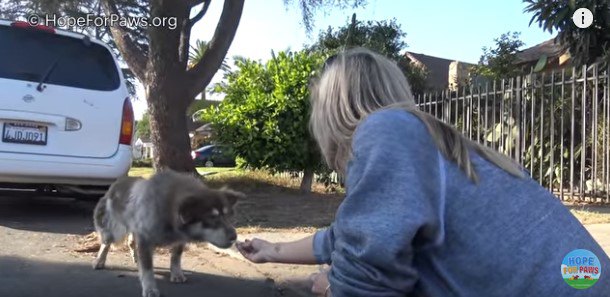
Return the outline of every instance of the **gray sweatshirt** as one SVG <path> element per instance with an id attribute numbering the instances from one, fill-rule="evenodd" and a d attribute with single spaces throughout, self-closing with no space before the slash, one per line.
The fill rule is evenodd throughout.
<path id="1" fill-rule="evenodd" d="M 314 253 L 319 262 L 332 264 L 329 279 L 333 297 L 448 296 L 513 296 L 517 297 L 610 296 L 610 259 L 586 230 L 560 201 L 530 177 L 516 178 L 472 152 L 471 157 L 479 178 L 479 184 L 472 183 L 458 166 L 441 155 L 424 125 L 417 117 L 405 111 L 396 109 L 376 112 L 361 123 L 354 135 L 353 148 L 354 155 L 348 166 L 346 185 L 348 194 L 337 211 L 335 221 L 329 228 L 316 232 L 314 239 Z M 574 289 L 564 281 L 561 270 L 563 258 L 574 249 L 586 249 L 594 253 L 601 263 L 601 273 L 599 281 L 588 289 Z"/>

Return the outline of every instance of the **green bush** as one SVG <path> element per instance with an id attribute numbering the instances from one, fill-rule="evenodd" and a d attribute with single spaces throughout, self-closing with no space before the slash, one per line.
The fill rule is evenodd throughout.
<path id="1" fill-rule="evenodd" d="M 148 167 L 152 168 L 153 166 L 153 164 L 152 159 L 143 159 L 141 160 L 133 160 L 132 163 L 132 167 Z"/>
<path id="2" fill-rule="evenodd" d="M 303 171 L 307 176 L 325 170 L 317 146 L 308 129 L 309 111 L 309 83 L 324 61 L 324 55 L 302 51 L 300 52 L 282 52 L 265 63 L 244 58 L 236 59 L 236 71 L 229 73 L 225 76 L 226 82 L 216 86 L 216 90 L 226 94 L 225 99 L 216 107 L 208 108 L 201 119 L 212 124 L 215 132 L 214 139 L 218 142 L 230 145 L 239 157 L 239 166 L 254 169 L 265 169 L 275 172 L 284 172 Z"/>

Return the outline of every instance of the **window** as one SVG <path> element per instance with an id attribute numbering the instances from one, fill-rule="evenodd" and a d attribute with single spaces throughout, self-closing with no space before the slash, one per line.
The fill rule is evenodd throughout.
<path id="1" fill-rule="evenodd" d="M 65 86 L 104 91 L 116 90 L 120 85 L 120 78 L 117 67 L 111 53 L 104 47 L 92 42 L 87 45 L 83 40 L 45 32 L 34 30 L 4 26 L 0 26 L 0 78 L 16 79 L 34 82 L 39 82 L 57 60 L 45 83 Z"/>

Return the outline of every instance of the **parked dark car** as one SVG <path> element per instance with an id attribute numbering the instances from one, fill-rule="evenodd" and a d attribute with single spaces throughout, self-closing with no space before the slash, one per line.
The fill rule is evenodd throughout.
<path id="1" fill-rule="evenodd" d="M 191 154 L 196 166 L 215 167 L 232 167 L 236 166 L 235 157 L 231 149 L 226 146 L 218 145 L 207 145 L 195 150 Z"/>

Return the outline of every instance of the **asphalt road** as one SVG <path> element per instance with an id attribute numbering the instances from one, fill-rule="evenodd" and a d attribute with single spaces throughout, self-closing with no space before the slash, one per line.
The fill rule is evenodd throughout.
<path id="1" fill-rule="evenodd" d="M 94 257 L 94 253 L 79 253 L 74 251 L 80 237 L 93 231 L 91 218 L 93 203 L 87 202 L 78 202 L 68 199 L 33 197 L 0 197 L 0 297 L 24 297 L 37 296 L 54 297 L 141 296 L 136 266 L 131 261 L 128 253 L 117 249 L 111 252 L 107 261 L 108 269 L 97 271 L 92 269 L 90 264 Z M 197 297 L 280 296 L 295 296 L 289 291 L 279 291 L 273 281 L 247 263 L 223 255 L 206 248 L 195 247 L 185 253 L 183 264 L 188 280 L 186 284 L 173 284 L 169 282 L 168 256 L 163 254 L 155 256 L 155 262 L 157 281 L 163 296 Z"/>
<path id="2" fill-rule="evenodd" d="M 118 297 L 141 296 L 136 265 L 132 263 L 128 252 L 119 248 L 111 251 L 107 261 L 107 269 L 98 271 L 91 268 L 95 253 L 80 253 L 75 251 L 84 235 L 90 234 L 93 230 L 91 217 L 94 203 L 57 198 L 0 196 L 0 297 L 94 297 L 101 296 Z M 158 285 L 164 297 L 227 297 L 308 296 L 308 288 L 278 289 L 292 279 L 303 279 L 317 268 L 315 267 L 267 264 L 257 265 L 240 260 L 239 254 L 230 256 L 230 249 L 221 253 L 213 249 L 192 245 L 184 254 L 183 265 L 188 281 L 184 284 L 173 284 L 169 282 L 169 256 L 159 252 L 155 257 L 155 268 Z M 610 253 L 610 224 L 588 225 L 589 230 L 605 249 Z M 270 240 L 278 240 L 278 236 L 285 239 L 283 234 L 271 234 Z M 256 234 L 256 237 L 266 238 L 264 234 Z"/>

